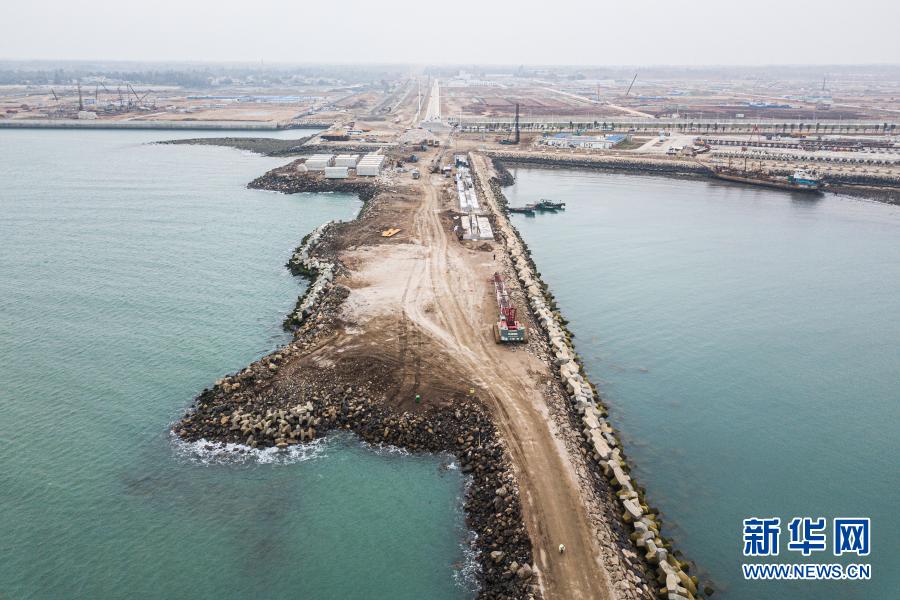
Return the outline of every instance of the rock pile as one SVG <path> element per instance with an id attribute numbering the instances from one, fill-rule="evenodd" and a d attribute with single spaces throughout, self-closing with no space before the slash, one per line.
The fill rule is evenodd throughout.
<path id="1" fill-rule="evenodd" d="M 377 194 L 379 189 L 376 183 L 368 180 L 358 179 L 327 179 L 319 173 L 298 171 L 296 167 L 302 162 L 298 160 L 284 166 L 271 170 L 247 184 L 248 189 L 261 189 L 286 193 L 315 192 L 338 192 L 358 195 L 363 202 L 369 201 Z"/>
<path id="2" fill-rule="evenodd" d="M 592 459 L 602 470 L 603 475 L 615 491 L 622 511 L 620 517 L 634 529 L 630 537 L 647 563 L 655 569 L 661 595 L 669 600 L 693 600 L 698 594 L 698 579 L 687 574 L 688 564 L 679 560 L 670 554 L 671 544 L 660 536 L 660 526 L 655 511 L 646 504 L 642 491 L 632 480 L 618 440 L 613 429 L 606 419 L 608 413 L 599 398 L 593 385 L 585 378 L 564 320 L 558 311 L 545 283 L 541 280 L 530 257 L 530 253 L 517 231 L 504 216 L 498 215 L 497 219 L 499 231 L 536 322 L 547 337 L 553 358 L 553 366 L 566 393 L 588 453 Z M 490 190 L 500 207 L 506 204 L 497 180 L 490 182 Z"/>
<path id="3" fill-rule="evenodd" d="M 655 158 L 636 156 L 608 155 L 571 155 L 550 153 L 528 152 L 489 151 L 485 153 L 493 159 L 508 163 L 540 165 L 547 167 L 568 167 L 606 169 L 625 171 L 637 171 L 647 173 L 688 174 L 709 174 L 709 168 L 697 162 L 679 159 Z"/>
<path id="4" fill-rule="evenodd" d="M 531 544 L 522 519 L 518 489 L 504 448 L 490 418 L 476 400 L 415 414 L 391 412 L 377 392 L 379 382 L 349 384 L 338 369 L 316 372 L 314 381 L 293 381 L 287 386 L 268 386 L 262 373 L 277 371 L 285 356 L 277 352 L 235 375 L 224 378 L 198 398 L 193 412 L 188 413 L 174 428 L 177 435 L 189 441 L 202 440 L 242 443 L 254 448 L 273 446 L 283 448 L 312 440 L 334 430 L 351 430 L 371 444 L 385 444 L 418 452 L 449 452 L 457 457 L 461 471 L 470 476 L 465 505 L 468 525 L 477 535 L 475 546 L 479 552 L 481 589 L 478 597 L 497 600 L 534 597 Z"/>
<path id="5" fill-rule="evenodd" d="M 260 137 L 261 138 L 235 138 L 231 137 L 219 138 L 196 138 L 164 141 L 156 143 L 169 144 L 209 145 L 230 147 L 268 156 L 284 156 L 306 151 L 304 145 L 313 136 L 309 136 L 304 138 L 291 140 Z"/>
<path id="6" fill-rule="evenodd" d="M 320 240 L 327 229 L 335 223 L 331 221 L 318 227 L 305 237 L 301 244 L 296 250 L 287 264 L 292 274 L 305 277 L 310 280 L 310 284 L 305 293 L 300 297 L 294 309 L 285 320 L 284 325 L 286 329 L 295 329 L 315 310 L 323 296 L 331 289 L 334 280 L 336 264 L 316 257 L 311 254 L 311 249 Z"/>

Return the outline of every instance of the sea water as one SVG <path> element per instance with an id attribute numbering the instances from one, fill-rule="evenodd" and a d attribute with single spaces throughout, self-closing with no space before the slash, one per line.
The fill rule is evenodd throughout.
<path id="1" fill-rule="evenodd" d="M 373 449 L 351 436 L 335 436 L 289 452 L 235 453 L 175 440 L 168 431 L 202 389 L 289 340 L 280 323 L 304 288 L 283 266 L 302 236 L 326 220 L 353 218 L 361 206 L 355 197 L 338 194 L 281 194 L 244 188 L 247 182 L 285 161 L 219 147 L 147 144 L 161 139 L 245 135 L 249 132 L 193 132 L 0 130 L 0 531 L 0 598 L 25 598 L 463 598 L 473 596 L 463 511 L 464 480 L 448 456 L 419 456 Z"/>
<path id="2" fill-rule="evenodd" d="M 900 433 L 900 207 L 845 197 L 808 195 L 708 181 L 576 171 L 515 168 L 516 184 L 505 192 L 513 207 L 547 198 L 567 203 L 565 212 L 510 216 L 531 249 L 538 269 L 555 295 L 589 375 L 610 407 L 612 424 L 619 429 L 638 482 L 646 487 L 649 501 L 662 511 L 666 532 L 718 590 L 715 596 L 734 600 L 839 598 L 894 599 L 900 586 L 897 560 Z M 870 557 L 834 558 L 830 541 L 827 551 L 808 557 L 787 550 L 788 532 L 783 526 L 780 556 L 754 560 L 742 558 L 742 519 L 753 517 L 780 517 L 784 526 L 792 517 L 871 517 L 872 548 Z M 744 562 L 870 563 L 873 577 L 867 582 L 745 582 L 739 565 Z"/>

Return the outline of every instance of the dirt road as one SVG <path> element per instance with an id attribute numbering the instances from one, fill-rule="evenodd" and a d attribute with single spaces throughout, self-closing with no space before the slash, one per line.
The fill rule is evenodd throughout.
<path id="1" fill-rule="evenodd" d="M 346 304 L 347 319 L 365 330 L 368 320 L 392 318 L 402 345 L 411 327 L 456 362 L 458 368 L 491 404 L 517 472 L 526 525 L 533 543 L 535 564 L 546 599 L 605 599 L 614 597 L 603 565 L 572 463 L 561 441 L 551 433 L 546 405 L 540 391 L 550 375 L 547 365 L 522 349 L 495 344 L 490 326 L 497 313 L 489 280 L 502 261 L 499 244 L 495 261 L 491 251 L 478 251 L 462 246 L 447 230 L 439 195 L 447 180 L 434 175 L 422 179 L 422 202 L 415 208 L 407 243 L 350 251 L 347 258 L 354 263 L 353 291 Z M 416 353 L 403 348 L 405 388 L 414 388 L 421 373 Z M 563 555 L 557 551 L 561 543 L 567 548 Z"/>

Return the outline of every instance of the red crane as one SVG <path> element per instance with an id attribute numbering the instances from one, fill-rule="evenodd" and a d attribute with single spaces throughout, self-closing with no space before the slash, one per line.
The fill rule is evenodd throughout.
<path id="1" fill-rule="evenodd" d="M 517 321 L 516 317 L 517 309 L 510 299 L 501 275 L 495 272 L 493 279 L 497 301 L 500 313 L 498 322 L 494 326 L 494 334 L 496 343 L 507 342 L 522 342 L 526 341 L 526 329 L 524 325 Z"/>

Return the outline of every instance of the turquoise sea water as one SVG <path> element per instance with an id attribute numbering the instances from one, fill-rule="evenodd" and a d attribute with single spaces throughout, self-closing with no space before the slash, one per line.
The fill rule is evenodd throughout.
<path id="1" fill-rule="evenodd" d="M 662 513 L 668 532 L 718 589 L 716 596 L 729 599 L 798 598 L 888 599 L 897 597 L 900 481 L 900 207 L 829 195 L 821 198 L 719 183 L 573 171 L 516 169 L 517 183 L 505 192 L 513 206 L 548 198 L 568 203 L 565 213 L 511 217 L 530 247 L 539 270 L 555 294 L 590 375 L 611 407 L 612 424 L 620 429 L 638 479 Z M 871 582 L 753 583 L 742 578 L 742 518 L 779 516 L 784 524 L 793 516 L 872 517 L 872 554 L 856 561 L 873 565 Z M 849 562 L 827 552 L 805 559 L 787 550 L 787 528 L 783 528 L 780 557 L 746 562 Z"/>
<path id="2" fill-rule="evenodd" d="M 369 449 L 351 437 L 333 437 L 290 455 L 261 452 L 239 460 L 179 443 L 167 433 L 198 392 L 226 372 L 235 370 L 288 340 L 280 325 L 303 288 L 282 266 L 303 235 L 328 219 L 353 217 L 361 204 L 353 197 L 330 194 L 289 196 L 243 188 L 247 181 L 284 162 L 224 148 L 148 145 L 151 140 L 232 134 L 224 132 L 0 131 L 0 582 L 0 598 L 460 598 L 472 595 L 465 576 L 463 479 L 444 456 L 414 456 Z"/>

